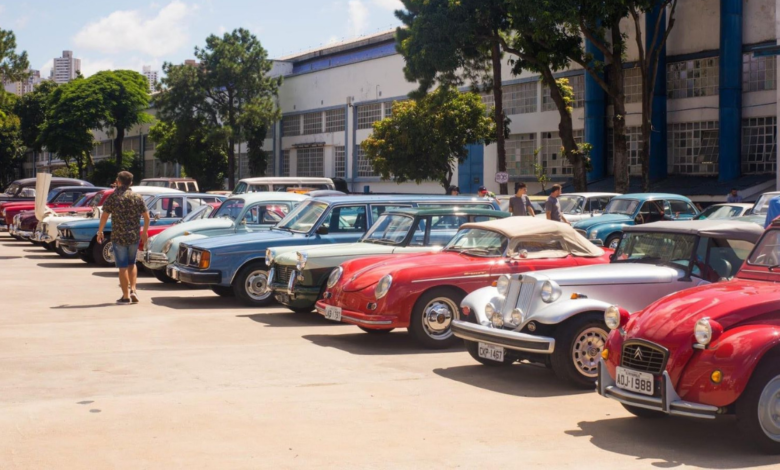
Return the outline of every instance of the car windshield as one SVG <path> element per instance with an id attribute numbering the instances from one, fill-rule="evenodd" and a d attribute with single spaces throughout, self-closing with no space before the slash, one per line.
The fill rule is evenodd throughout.
<path id="1" fill-rule="evenodd" d="M 54 190 L 55 191 L 50 191 L 47 197 L 47 203 L 51 203 L 53 201 L 60 195 L 62 191 Z"/>
<path id="2" fill-rule="evenodd" d="M 229 199 L 222 204 L 219 208 L 217 212 L 214 216 L 216 218 L 222 218 L 224 217 L 229 219 L 235 221 L 240 214 L 245 204 L 243 199 Z"/>
<path id="3" fill-rule="evenodd" d="M 629 232 L 624 235 L 620 244 L 614 255 L 615 262 L 644 262 L 654 264 L 674 264 L 684 268 L 688 268 L 692 260 L 697 238 L 695 235 L 655 232 Z"/>
<path id="4" fill-rule="evenodd" d="M 604 214 L 614 214 L 633 215 L 639 205 L 639 201 L 631 199 L 612 199 L 608 204 L 604 211 Z"/>
<path id="5" fill-rule="evenodd" d="M 499 233 L 481 229 L 470 228 L 459 231 L 445 247 L 444 251 L 452 251 L 464 253 L 477 256 L 498 257 L 503 255 L 506 249 L 508 242 L 507 238 Z"/>
<path id="6" fill-rule="evenodd" d="M 756 203 L 752 209 L 751 214 L 758 215 L 766 215 L 769 205 L 769 201 L 780 194 L 776 193 L 766 193 L 761 196 Z"/>
<path id="7" fill-rule="evenodd" d="M 583 204 L 585 198 L 581 196 L 567 195 L 562 195 L 558 198 L 559 204 L 560 202 L 562 212 L 567 214 L 580 213 L 582 212 Z"/>
<path id="8" fill-rule="evenodd" d="M 4 193 L 4 194 L 11 195 L 15 195 L 19 189 L 20 185 L 16 183 L 13 183 L 7 187 Z"/>
<path id="9" fill-rule="evenodd" d="M 393 215 L 383 214 L 369 230 L 361 241 L 365 242 L 395 245 L 401 244 L 407 236 L 414 223 L 414 218 L 406 215 Z M 422 235 L 425 231 L 423 227 Z"/>
<path id="10" fill-rule="evenodd" d="M 748 264 L 752 265 L 770 267 L 776 267 L 780 266 L 780 230 L 774 229 L 767 231 L 751 254 L 748 260 Z"/>
<path id="11" fill-rule="evenodd" d="M 88 204 L 92 199 L 95 195 L 90 193 L 86 193 L 72 206 L 77 207 L 83 207 L 88 205 Z"/>
<path id="12" fill-rule="evenodd" d="M 184 222 L 206 218 L 213 208 L 210 205 L 206 204 L 199 207 L 192 211 L 185 217 L 181 220 L 182 224 Z"/>
<path id="13" fill-rule="evenodd" d="M 721 205 L 715 205 L 717 206 L 712 206 L 706 209 L 700 214 L 694 218 L 695 220 L 712 219 L 724 219 L 736 217 L 741 214 L 742 210 L 741 206 Z"/>
<path id="14" fill-rule="evenodd" d="M 307 201 L 301 204 L 282 220 L 275 228 L 295 232 L 308 233 L 316 224 L 328 207 L 326 203 L 314 201 Z"/>

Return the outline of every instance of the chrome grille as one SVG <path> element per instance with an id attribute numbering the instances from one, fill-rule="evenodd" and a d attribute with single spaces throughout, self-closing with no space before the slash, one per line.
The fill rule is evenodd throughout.
<path id="1" fill-rule="evenodd" d="M 294 269 L 294 266 L 288 266 L 276 265 L 276 280 L 275 282 L 287 285 Z"/>
<path id="2" fill-rule="evenodd" d="M 521 275 L 519 280 L 513 280 L 510 285 L 502 311 L 506 323 L 511 321 L 511 313 L 515 308 L 519 308 L 523 313 L 524 320 L 528 316 L 530 307 L 533 301 L 533 296 L 535 289 L 536 280 L 533 278 L 525 278 Z"/>
<path id="3" fill-rule="evenodd" d="M 621 360 L 621 365 L 627 368 L 653 374 L 661 374 L 665 366 L 668 352 L 665 348 L 644 343 L 629 342 L 624 345 Z"/>

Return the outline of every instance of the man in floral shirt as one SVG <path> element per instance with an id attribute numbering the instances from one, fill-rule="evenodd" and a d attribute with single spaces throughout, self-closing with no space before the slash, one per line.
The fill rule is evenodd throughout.
<path id="1" fill-rule="evenodd" d="M 139 241 L 139 220 L 143 215 L 144 221 L 143 231 L 140 236 L 145 245 L 147 243 L 150 220 L 148 210 L 140 196 L 133 193 L 130 187 L 134 178 L 130 172 L 122 171 L 117 175 L 115 192 L 104 202 L 97 239 L 101 245 L 104 241 L 104 235 L 103 230 L 110 215 L 112 219 L 112 229 L 111 238 L 114 257 L 116 265 L 119 269 L 119 278 L 123 296 L 116 303 L 123 305 L 139 302 L 136 287 L 137 276 L 136 257 Z"/>

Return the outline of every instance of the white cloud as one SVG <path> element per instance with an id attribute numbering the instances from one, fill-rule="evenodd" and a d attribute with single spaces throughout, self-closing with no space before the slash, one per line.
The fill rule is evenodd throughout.
<path id="1" fill-rule="evenodd" d="M 93 75 L 98 72 L 106 70 L 114 70 L 120 68 L 126 68 L 124 67 L 117 67 L 114 61 L 110 59 L 98 59 L 94 60 L 86 58 L 82 58 L 81 61 L 81 73 L 86 77 Z"/>
<path id="2" fill-rule="evenodd" d="M 92 50 L 110 54 L 129 51 L 138 52 L 154 57 L 160 57 L 174 53 L 187 44 L 189 39 L 186 20 L 198 7 L 187 5 L 179 0 L 175 0 L 159 10 L 154 17 L 146 18 L 137 10 L 126 10 L 116 11 L 105 17 L 84 27 L 74 36 L 73 41 L 76 46 L 83 49 Z"/>
<path id="3" fill-rule="evenodd" d="M 25 15 L 16 19 L 14 22 L 14 25 L 16 29 L 24 29 L 28 23 L 30 19 L 30 17 Z"/>
<path id="4" fill-rule="evenodd" d="M 42 65 L 39 70 L 40 70 L 41 78 L 49 78 L 51 69 L 52 69 L 53 65 L 53 59 L 50 59 Z"/>
<path id="5" fill-rule="evenodd" d="M 369 14 L 368 9 L 361 0 L 350 0 L 348 3 L 348 31 L 350 36 L 359 36 L 365 33 L 368 26 L 368 18 Z"/>
<path id="6" fill-rule="evenodd" d="M 373 0 L 374 5 L 386 10 L 393 11 L 398 10 L 405 9 L 403 3 L 399 0 Z"/>

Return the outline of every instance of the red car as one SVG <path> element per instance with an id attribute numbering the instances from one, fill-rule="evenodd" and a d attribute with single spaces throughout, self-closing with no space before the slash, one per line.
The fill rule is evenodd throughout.
<path id="1" fill-rule="evenodd" d="M 48 193 L 47 205 L 50 208 L 65 208 L 74 206 L 81 199 L 84 194 L 94 192 L 103 189 L 90 186 L 66 186 L 54 188 Z M 12 236 L 18 239 L 25 239 L 30 237 L 12 233 L 12 224 L 16 215 L 23 212 L 35 210 L 35 200 L 31 201 L 24 201 L 3 203 L 0 209 L 0 218 L 7 227 Z"/>
<path id="2" fill-rule="evenodd" d="M 633 316 L 615 306 L 608 308 L 604 320 L 611 329 L 600 363 L 598 393 L 617 400 L 630 412 L 641 417 L 673 415 L 711 419 L 723 414 L 735 414 L 740 434 L 766 451 L 780 454 L 780 220 L 771 224 L 734 279 L 681 291 L 663 298 Z"/>
<path id="3" fill-rule="evenodd" d="M 458 342 L 449 327 L 465 295 L 479 288 L 488 286 L 501 275 L 554 268 L 609 263 L 609 252 L 592 244 L 566 224 L 530 217 L 511 217 L 487 222 L 464 224 L 441 252 L 410 255 L 364 258 L 345 262 L 331 274 L 323 298 L 315 304 L 317 312 L 332 320 L 355 324 L 368 333 L 386 333 L 395 328 L 407 328 L 417 341 L 427 348 L 446 348 Z"/>

